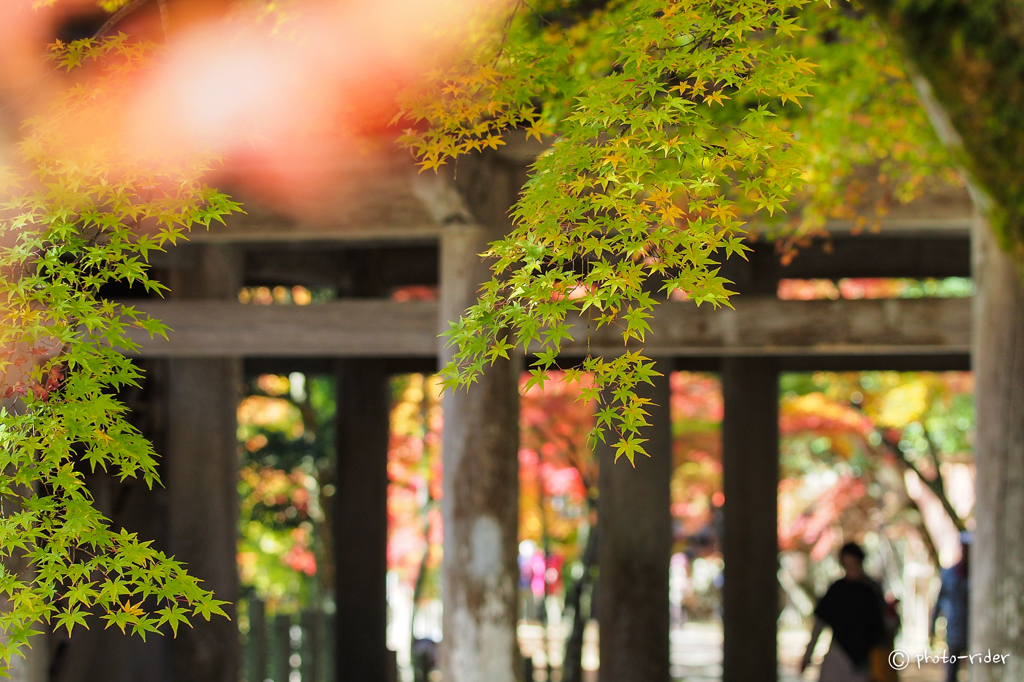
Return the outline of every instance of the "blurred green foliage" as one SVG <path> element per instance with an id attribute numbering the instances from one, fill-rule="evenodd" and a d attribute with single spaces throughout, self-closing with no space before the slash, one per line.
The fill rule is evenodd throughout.
<path id="1" fill-rule="evenodd" d="M 238 432 L 241 466 L 238 488 L 240 498 L 238 560 L 242 587 L 265 603 L 268 614 L 297 612 L 311 604 L 333 585 L 328 508 L 332 487 L 336 401 L 334 377 L 293 373 L 287 376 L 263 374 L 247 381 L 247 394 L 238 407 Z"/>

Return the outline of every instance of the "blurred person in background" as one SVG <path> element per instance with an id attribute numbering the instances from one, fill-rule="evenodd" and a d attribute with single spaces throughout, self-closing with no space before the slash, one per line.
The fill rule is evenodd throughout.
<path id="1" fill-rule="evenodd" d="M 960 536 L 962 554 L 960 560 L 955 566 L 941 570 L 941 586 L 933 612 L 929 630 L 930 637 L 934 643 L 936 622 L 940 614 L 946 618 L 946 642 L 951 659 L 947 666 L 946 682 L 956 682 L 962 662 L 951 657 L 958 657 L 966 652 L 968 640 L 969 560 L 969 553 L 972 537 L 970 533 L 964 532 Z"/>
<path id="2" fill-rule="evenodd" d="M 815 622 L 801 667 L 802 673 L 809 666 L 820 634 L 827 625 L 832 631 L 831 645 L 822 662 L 819 682 L 876 682 L 878 675 L 872 675 L 871 651 L 885 647 L 887 638 L 882 602 L 876 585 L 867 578 L 863 566 L 865 554 L 858 544 L 850 542 L 841 547 L 839 558 L 845 572 L 844 577 L 832 584 L 815 609 Z"/>

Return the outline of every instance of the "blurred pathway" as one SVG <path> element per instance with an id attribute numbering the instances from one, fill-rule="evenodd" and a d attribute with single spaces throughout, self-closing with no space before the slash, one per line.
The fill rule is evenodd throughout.
<path id="1" fill-rule="evenodd" d="M 690 623 L 671 632 L 671 673 L 675 682 L 719 682 L 721 677 L 722 637 L 720 624 Z M 782 630 L 779 635 L 779 659 L 780 667 L 779 682 L 809 682 L 817 680 L 817 669 L 813 666 L 803 678 L 799 673 L 799 666 L 809 634 L 800 630 Z M 521 624 L 519 630 L 521 644 L 525 655 L 534 655 L 536 662 L 543 662 L 542 627 L 535 625 Z M 585 681 L 590 682 L 597 681 L 596 671 L 598 664 L 598 629 L 592 625 L 587 628 L 584 650 Z M 900 678 L 901 682 L 942 682 L 942 667 L 934 665 L 918 670 L 912 665 L 910 669 L 903 671 Z M 552 664 L 561 666 L 562 634 L 557 626 L 549 631 Z M 827 632 L 819 643 L 818 655 L 827 650 L 828 638 Z M 560 676 L 556 669 L 552 682 L 559 680 Z M 539 669 L 537 677 L 538 682 L 545 678 Z"/>
<path id="2" fill-rule="evenodd" d="M 679 682 L 718 682 L 721 676 L 722 638 L 720 624 L 691 623 L 673 631 L 671 635 L 671 658 L 673 679 Z M 779 682 L 817 681 L 817 666 L 808 670 L 805 677 L 800 676 L 799 667 L 808 639 L 808 632 L 801 630 L 782 630 L 779 634 Z M 929 666 L 920 670 L 908 669 L 901 673 L 901 682 L 941 682 L 943 678 L 941 666 Z M 827 633 L 818 644 L 818 655 L 827 650 L 828 638 Z"/>

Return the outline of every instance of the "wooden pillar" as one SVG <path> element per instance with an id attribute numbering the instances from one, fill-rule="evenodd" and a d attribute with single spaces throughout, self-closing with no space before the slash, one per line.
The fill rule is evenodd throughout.
<path id="1" fill-rule="evenodd" d="M 779 614 L 777 508 L 779 474 L 778 429 L 778 376 L 772 358 L 723 358 L 721 375 L 724 401 L 723 448 L 724 526 L 722 544 L 724 559 L 723 615 L 724 644 L 723 651 L 723 682 L 768 682 L 777 679 L 777 622 Z"/>
<path id="2" fill-rule="evenodd" d="M 337 373 L 337 463 L 334 523 L 336 681 L 341 682 L 389 682 L 389 661 L 386 643 L 387 503 L 387 463 L 390 399 L 388 375 L 382 360 L 354 360 L 339 361 Z"/>
<path id="3" fill-rule="evenodd" d="M 654 401 L 649 408 L 651 426 L 642 434 L 650 457 L 638 456 L 633 467 L 623 456 L 614 464 L 614 434 L 607 434 L 607 444 L 599 444 L 598 563 L 597 609 L 600 628 L 600 682 L 669 682 L 669 568 L 672 544 L 672 529 L 670 511 L 670 489 L 672 466 L 672 441 L 670 403 L 669 364 L 661 361 L 656 368 L 664 375 L 654 379 L 655 386 L 640 385 L 639 394 Z"/>
<path id="4" fill-rule="evenodd" d="M 970 652 L 1010 654 L 1005 663 L 997 665 L 982 663 L 969 666 L 975 682 L 1024 680 L 1024 293 L 1020 270 L 1000 248 L 984 221 L 977 217 L 973 237 L 975 254 L 974 275 L 978 289 L 975 297 L 974 358 L 977 429 L 975 449 L 977 501 L 975 509 L 976 530 L 970 558 Z"/>
<path id="5" fill-rule="evenodd" d="M 444 634 L 441 650 L 441 666 L 444 682 L 510 682 L 521 678 L 522 671 L 516 638 L 518 577 L 518 379 L 522 361 L 517 358 L 487 367 L 472 388 L 446 392 L 443 398 L 443 492 L 444 556 L 442 570 Z M 438 174 L 419 191 L 438 222 L 446 226 L 441 239 L 439 333 L 447 330 L 476 299 L 478 286 L 489 278 L 490 270 L 480 257 L 489 243 L 502 237 L 511 227 L 507 211 L 514 202 L 525 173 L 494 155 L 483 154 L 459 159 L 457 179 Z M 453 351 L 441 341 L 438 355 L 442 365 L 451 360 Z"/>
<path id="6" fill-rule="evenodd" d="M 225 609 L 232 618 L 192 619 L 193 628 L 182 628 L 170 646 L 175 682 L 236 682 L 238 678 L 240 650 L 234 605 L 239 595 L 237 564 L 237 460 L 236 417 L 242 368 L 238 359 L 173 359 L 168 361 L 168 425 L 163 480 L 167 488 L 169 513 L 168 536 L 169 551 L 221 599 L 231 602 Z M 187 261 L 172 274 L 171 293 L 176 298 L 235 298 L 242 280 L 239 253 L 228 245 L 208 245 L 204 247 L 188 247 Z"/>
<path id="7" fill-rule="evenodd" d="M 520 670 L 516 635 L 518 570 L 518 365 L 514 361 L 501 361 L 487 368 L 471 388 L 447 392 L 443 399 L 443 488 L 444 558 L 442 567 L 444 618 L 442 665 L 445 682 L 514 682 Z M 476 288 L 487 274 L 478 256 L 486 247 L 488 231 L 476 225 L 453 225 L 446 228 L 442 243 L 442 329 L 475 301 Z M 443 363 L 451 358 L 451 348 L 440 351 Z"/>

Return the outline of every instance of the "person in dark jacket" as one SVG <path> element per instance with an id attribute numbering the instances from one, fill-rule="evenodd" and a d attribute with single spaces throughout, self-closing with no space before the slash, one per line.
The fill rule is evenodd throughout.
<path id="1" fill-rule="evenodd" d="M 803 660 L 802 671 L 809 665 L 819 636 L 826 626 L 832 629 L 832 643 L 822 663 L 819 682 L 867 682 L 871 679 L 869 666 L 871 649 L 885 645 L 886 635 L 882 605 L 877 589 L 866 577 L 863 567 L 865 553 L 856 543 L 847 543 L 840 550 L 839 558 L 846 576 L 832 584 L 815 609 L 815 625 Z"/>
<path id="2" fill-rule="evenodd" d="M 956 682 L 959 670 L 962 666 L 963 662 L 955 658 L 965 653 L 968 645 L 969 556 L 971 533 L 965 532 L 960 535 L 962 551 L 962 559 L 955 566 L 941 570 L 941 587 L 933 613 L 930 626 L 930 635 L 934 640 L 936 621 L 940 614 L 946 617 L 946 641 L 951 659 L 947 666 L 946 682 Z"/>

